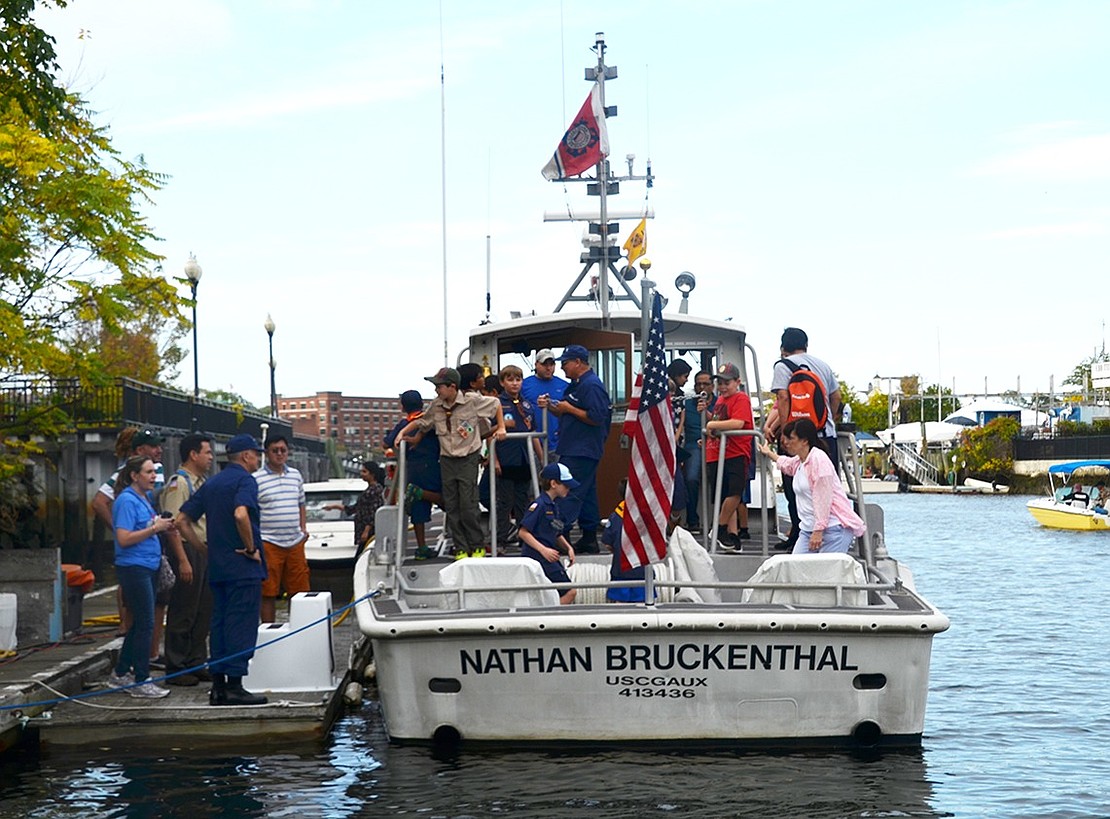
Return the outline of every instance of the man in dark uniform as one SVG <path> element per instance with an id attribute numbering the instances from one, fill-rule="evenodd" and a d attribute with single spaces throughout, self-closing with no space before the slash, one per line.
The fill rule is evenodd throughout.
<path id="1" fill-rule="evenodd" d="M 564 373 L 571 381 L 561 401 L 550 401 L 548 396 L 541 395 L 537 402 L 540 407 L 547 406 L 559 419 L 559 438 L 557 450 L 560 463 L 564 463 L 580 483 L 562 503 L 561 508 L 568 524 L 577 519 L 582 535 L 573 547 L 577 553 L 595 554 L 599 552 L 597 537 L 600 519 L 596 482 L 596 474 L 610 428 L 612 409 L 610 397 L 600 379 L 590 366 L 588 350 L 584 346 L 572 344 L 566 347 L 560 359 Z"/>
<path id="2" fill-rule="evenodd" d="M 182 505 L 176 519 L 178 528 L 189 543 L 202 551 L 205 547 L 192 524 L 202 516 L 206 516 L 209 577 L 213 598 L 210 644 L 213 685 L 210 695 L 211 705 L 253 705 L 267 703 L 266 697 L 248 692 L 241 685 L 256 643 L 262 582 L 267 576 L 261 545 L 258 485 L 252 474 L 260 467 L 262 448 L 253 436 L 240 433 L 227 443 L 228 464 L 225 469 L 202 485 Z"/>

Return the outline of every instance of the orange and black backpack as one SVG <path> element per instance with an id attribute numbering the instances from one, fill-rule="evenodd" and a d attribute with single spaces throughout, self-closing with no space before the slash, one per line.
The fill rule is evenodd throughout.
<path id="1" fill-rule="evenodd" d="M 809 418 L 815 425 L 819 434 L 823 432 L 828 419 L 828 405 L 826 389 L 820 376 L 805 365 L 784 358 L 779 361 L 785 364 L 792 372 L 786 387 L 788 398 L 788 417 L 783 423 L 803 418 Z"/>

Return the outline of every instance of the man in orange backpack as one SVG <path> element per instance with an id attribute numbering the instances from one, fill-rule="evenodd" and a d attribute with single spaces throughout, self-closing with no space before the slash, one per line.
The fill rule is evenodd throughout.
<path id="1" fill-rule="evenodd" d="M 841 398 L 839 384 L 829 364 L 807 353 L 808 337 L 804 330 L 788 326 L 781 336 L 781 358 L 774 366 L 771 390 L 775 395 L 777 413 L 771 413 L 763 433 L 769 441 L 777 439 L 782 426 L 791 421 L 805 416 L 813 421 L 834 465 L 839 468 L 836 434 L 836 420 L 840 414 Z M 799 533 L 799 520 L 792 478 L 783 475 L 783 490 L 787 499 L 791 525 L 787 545 L 792 549 Z"/>

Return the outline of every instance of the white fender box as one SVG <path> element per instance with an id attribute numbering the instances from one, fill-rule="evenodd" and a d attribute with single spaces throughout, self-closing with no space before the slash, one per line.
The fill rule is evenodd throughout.
<path id="1" fill-rule="evenodd" d="M 250 662 L 248 675 L 244 680 L 244 686 L 255 693 L 268 691 L 279 692 L 331 691 L 335 689 L 331 620 L 332 604 L 330 591 L 297 593 L 291 600 L 289 622 L 259 625 L 255 654 Z"/>

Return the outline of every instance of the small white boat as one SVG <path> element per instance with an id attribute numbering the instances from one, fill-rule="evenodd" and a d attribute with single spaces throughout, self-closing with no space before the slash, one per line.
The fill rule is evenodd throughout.
<path id="1" fill-rule="evenodd" d="M 360 479 L 333 479 L 328 481 L 305 483 L 306 505 L 306 526 L 309 536 L 305 546 L 306 558 L 311 569 L 349 568 L 354 566 L 356 550 L 353 516 L 348 515 L 341 509 L 331 507 L 353 505 L 366 487 L 366 482 Z"/>
<path id="2" fill-rule="evenodd" d="M 996 482 L 982 480 L 968 477 L 964 481 L 963 486 L 967 487 L 974 490 L 980 494 L 1008 494 L 1010 489 L 1009 485 L 999 484 Z"/>
<path id="3" fill-rule="evenodd" d="M 1100 481 L 1110 481 L 1110 460 L 1088 460 L 1057 464 L 1049 467 L 1050 490 L 1048 497 L 1031 500 L 1027 504 L 1028 510 L 1037 522 L 1048 528 L 1084 531 L 1110 531 L 1110 516 L 1104 510 L 1107 500 L 1105 496 L 1093 502 L 1091 489 Z"/>
<path id="4" fill-rule="evenodd" d="M 900 482 L 896 480 L 892 481 L 888 481 L 881 478 L 860 478 L 863 494 L 897 494 L 900 490 Z"/>

